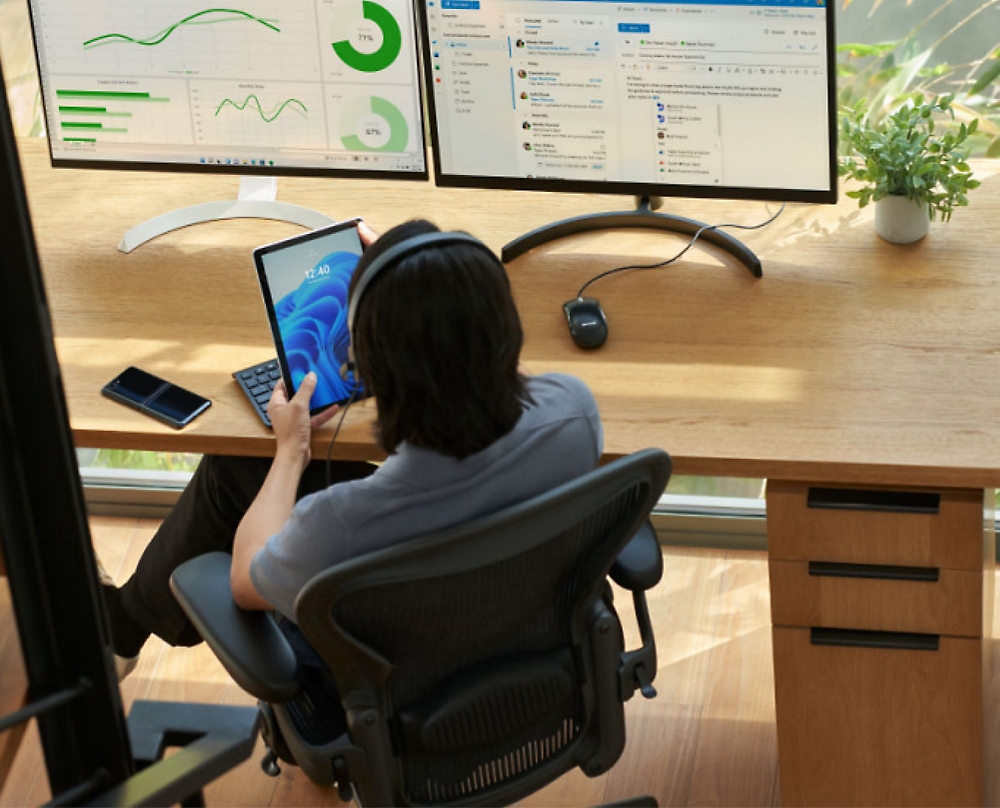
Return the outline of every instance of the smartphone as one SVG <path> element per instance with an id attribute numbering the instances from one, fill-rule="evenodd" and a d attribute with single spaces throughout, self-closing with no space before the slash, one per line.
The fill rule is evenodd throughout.
<path id="1" fill-rule="evenodd" d="M 211 404 L 210 400 L 133 366 L 126 369 L 102 388 L 102 394 L 114 400 L 134 408 L 175 428 L 182 428 L 207 409 Z"/>

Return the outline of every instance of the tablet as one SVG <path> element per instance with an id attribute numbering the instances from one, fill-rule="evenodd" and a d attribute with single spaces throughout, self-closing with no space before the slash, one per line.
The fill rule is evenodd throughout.
<path id="1" fill-rule="evenodd" d="M 259 247 L 252 252 L 280 368 L 290 398 L 308 372 L 315 371 L 318 381 L 310 405 L 312 414 L 348 400 L 358 386 L 352 373 L 342 378 L 339 372 L 348 359 L 348 287 L 363 249 L 357 229 L 357 218 Z M 355 397 L 360 397 L 364 392 L 358 389 Z"/>

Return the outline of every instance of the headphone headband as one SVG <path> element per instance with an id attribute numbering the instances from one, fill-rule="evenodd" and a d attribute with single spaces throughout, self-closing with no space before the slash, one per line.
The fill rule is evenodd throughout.
<path id="1" fill-rule="evenodd" d="M 405 256 L 432 246 L 441 246 L 454 243 L 466 243 L 477 246 L 486 251 L 495 258 L 495 254 L 480 240 L 468 234 L 459 232 L 430 232 L 411 237 L 389 248 L 378 256 L 369 264 L 351 296 L 348 307 L 348 329 L 353 341 L 353 330 L 357 309 L 365 291 L 379 273 Z"/>
<path id="2" fill-rule="evenodd" d="M 441 232 L 435 231 L 414 236 L 388 248 L 371 262 L 365 270 L 349 299 L 347 321 L 350 340 L 348 347 L 348 361 L 341 369 L 341 376 L 346 378 L 348 373 L 355 369 L 356 362 L 354 350 L 354 323 L 359 305 L 364 293 L 378 274 L 404 257 L 428 247 L 459 243 L 466 243 L 480 248 L 498 261 L 496 255 L 480 240 L 468 234 L 460 232 Z"/>

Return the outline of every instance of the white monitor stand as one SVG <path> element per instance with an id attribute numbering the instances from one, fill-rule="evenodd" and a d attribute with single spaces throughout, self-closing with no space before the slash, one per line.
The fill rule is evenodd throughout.
<path id="1" fill-rule="evenodd" d="M 145 221 L 128 230 L 117 247 L 120 251 L 128 253 L 153 238 L 190 225 L 217 220 L 237 218 L 259 218 L 290 222 L 308 229 L 314 229 L 331 224 L 336 221 L 324 214 L 306 207 L 276 201 L 277 177 L 242 176 L 240 180 L 238 199 L 203 203 L 170 211 Z"/>

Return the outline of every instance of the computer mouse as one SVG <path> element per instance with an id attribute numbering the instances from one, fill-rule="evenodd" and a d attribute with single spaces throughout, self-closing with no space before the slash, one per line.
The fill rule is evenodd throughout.
<path id="1" fill-rule="evenodd" d="M 566 316 L 571 336 L 575 344 L 581 348 L 592 349 L 599 347 L 606 341 L 608 334 L 608 326 L 606 317 L 598 300 L 594 298 L 579 297 L 563 303 L 563 309 Z"/>

